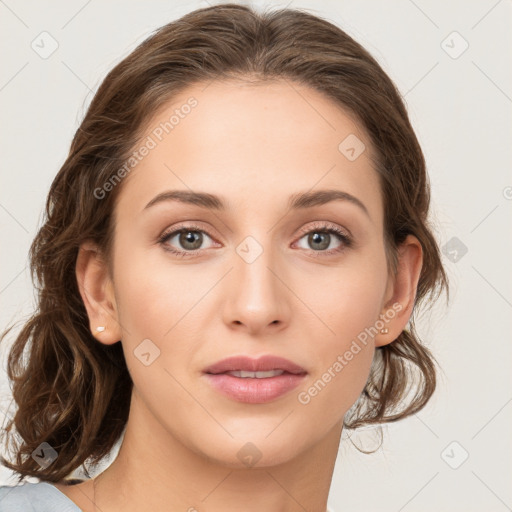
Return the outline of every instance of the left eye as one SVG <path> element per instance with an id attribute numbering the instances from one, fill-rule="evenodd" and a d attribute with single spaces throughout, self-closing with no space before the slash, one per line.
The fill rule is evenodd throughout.
<path id="1" fill-rule="evenodd" d="M 329 229 L 320 230 L 316 229 L 311 231 L 299 239 L 299 243 L 302 239 L 306 239 L 306 243 L 310 247 L 300 247 L 306 249 L 310 249 L 317 251 L 335 250 L 346 242 L 346 237 L 335 230 Z M 330 244 L 338 239 L 338 245 L 333 248 Z"/>

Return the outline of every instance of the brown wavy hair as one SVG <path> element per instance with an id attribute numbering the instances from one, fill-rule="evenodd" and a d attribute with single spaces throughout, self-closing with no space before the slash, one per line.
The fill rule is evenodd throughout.
<path id="1" fill-rule="evenodd" d="M 110 452 L 126 426 L 133 383 L 126 366 L 120 342 L 110 346 L 99 343 L 89 331 L 88 317 L 78 289 L 75 268 L 80 243 L 88 239 L 95 241 L 110 262 L 114 231 L 113 212 L 122 182 L 100 201 L 93 192 L 112 179 L 131 154 L 152 114 L 177 94 L 193 84 L 231 78 L 247 81 L 284 79 L 314 88 L 355 116 L 370 137 L 376 156 L 375 165 L 384 199 L 384 225 L 388 263 L 396 270 L 397 248 L 410 233 L 420 240 L 424 257 L 413 313 L 408 327 L 392 343 L 377 349 L 366 387 L 343 421 L 346 428 L 397 421 L 422 409 L 436 388 L 435 359 L 419 338 L 413 322 L 420 302 L 431 305 L 449 285 L 429 222 L 430 189 L 424 157 L 408 117 L 401 94 L 374 58 L 359 44 L 334 24 L 300 9 L 287 9 L 259 12 L 244 6 L 228 3 L 196 10 L 158 29 L 109 72 L 99 88 L 75 134 L 67 158 L 54 179 L 47 198 L 44 221 L 30 248 L 30 266 L 38 298 L 37 309 L 17 335 L 8 356 L 7 371 L 17 409 L 5 428 L 6 446 L 15 453 L 13 462 L 1 457 L 3 465 L 19 474 L 19 482 L 27 475 L 51 482 L 61 481 L 86 462 L 97 463 Z M 58 458 L 44 469 L 31 455 L 44 441 L 57 451 Z M 15 425 L 17 439 L 8 434 Z M 12 324 L 2 335 L 2 341 L 12 328 Z"/>

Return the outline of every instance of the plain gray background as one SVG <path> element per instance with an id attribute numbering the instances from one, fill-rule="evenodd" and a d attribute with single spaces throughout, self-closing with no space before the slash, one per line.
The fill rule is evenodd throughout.
<path id="1" fill-rule="evenodd" d="M 448 309 L 442 301 L 418 324 L 441 366 L 438 389 L 426 408 L 417 415 L 385 428 L 383 447 L 373 455 L 360 454 L 343 436 L 331 489 L 330 504 L 334 511 L 512 511 L 512 472 L 511 455 L 512 389 L 510 385 L 512 288 L 511 284 L 512 124 L 512 6 L 510 0 L 452 1 L 403 0 L 303 1 L 284 2 L 251 2 L 256 6 L 304 8 L 335 23 L 364 45 L 378 60 L 403 93 L 410 115 L 426 157 L 432 185 L 433 219 L 451 284 L 452 300 Z M 108 71 L 156 28 L 192 10 L 216 3 L 203 1 L 59 1 L 51 2 L 0 0 L 0 40 L 3 48 L 0 70 L 0 107 L 2 116 L 0 218 L 1 227 L 0 328 L 31 313 L 33 294 L 26 253 L 40 223 L 48 186 L 65 159 L 73 135 L 95 90 Z M 7 414 L 11 400 L 4 369 L 0 371 L 0 416 Z M 375 430 L 367 429 L 353 435 L 352 440 L 368 448 L 376 444 Z M 14 483 L 10 472 L 0 468 L 0 484 Z M 53 47 L 59 45 L 51 55 L 40 55 Z M 3 365 L 8 344 L 2 343 Z"/>

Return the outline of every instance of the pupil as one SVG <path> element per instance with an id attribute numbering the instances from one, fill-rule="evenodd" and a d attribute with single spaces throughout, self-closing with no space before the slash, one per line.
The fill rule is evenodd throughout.
<path id="1" fill-rule="evenodd" d="M 310 235 L 310 242 L 314 244 L 316 244 L 320 243 L 320 247 L 318 247 L 314 250 L 320 249 L 324 249 L 328 247 L 329 245 L 329 235 L 326 233 L 322 234 L 316 233 L 314 233 Z M 322 242 L 323 239 L 323 244 Z"/>
<path id="2" fill-rule="evenodd" d="M 194 246 L 192 247 L 188 247 L 188 248 L 193 250 L 199 248 L 201 245 L 201 238 L 200 233 L 188 231 L 190 232 L 185 232 L 181 234 L 180 241 L 184 247 L 187 247 L 186 243 L 187 244 L 191 244 Z M 195 244 L 194 242 L 195 239 Z"/>

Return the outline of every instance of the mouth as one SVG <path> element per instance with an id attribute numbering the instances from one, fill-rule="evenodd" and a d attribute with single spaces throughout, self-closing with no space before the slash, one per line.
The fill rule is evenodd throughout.
<path id="1" fill-rule="evenodd" d="M 237 370 L 220 373 L 215 374 L 211 373 L 213 375 L 221 375 L 219 374 L 230 375 L 240 378 L 254 378 L 261 379 L 279 376 L 285 373 L 290 373 L 280 369 L 275 370 L 263 371 L 257 371 L 253 372 L 251 371 Z"/>
<path id="2" fill-rule="evenodd" d="M 307 374 L 305 369 L 289 360 L 275 356 L 265 356 L 255 359 L 245 356 L 235 356 L 218 362 L 206 368 L 203 372 L 210 385 L 217 391 L 235 401 L 254 404 L 271 402 L 288 393 L 302 382 Z"/>
<path id="3" fill-rule="evenodd" d="M 233 372 L 238 372 L 241 374 L 234 376 L 245 378 L 249 377 L 254 378 L 267 378 L 275 375 L 264 375 L 269 372 L 282 372 L 296 375 L 307 373 L 305 369 L 290 360 L 281 357 L 270 355 L 266 355 L 255 359 L 248 356 L 241 355 L 227 358 L 212 364 L 203 371 L 208 374 L 217 374 Z"/>

